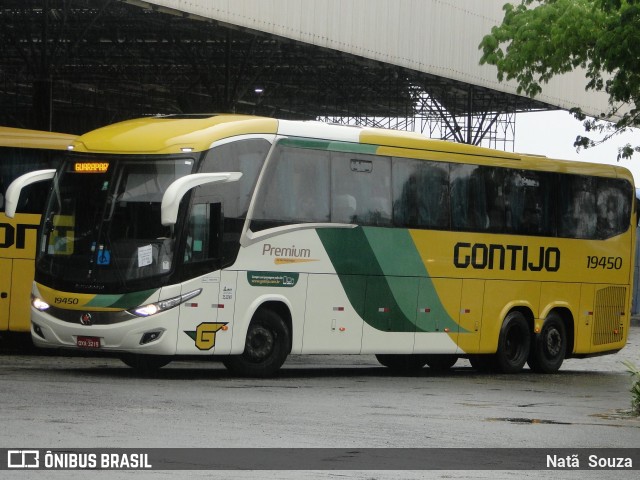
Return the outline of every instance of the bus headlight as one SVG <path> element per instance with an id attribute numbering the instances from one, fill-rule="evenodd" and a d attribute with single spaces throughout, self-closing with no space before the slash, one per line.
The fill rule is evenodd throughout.
<path id="1" fill-rule="evenodd" d="M 50 308 L 50 305 L 39 297 L 32 295 L 31 302 L 32 306 L 36 309 L 40 311 L 44 311 Z"/>
<path id="2" fill-rule="evenodd" d="M 159 313 L 173 308 L 190 299 L 195 297 L 201 293 L 203 289 L 198 289 L 188 293 L 164 300 L 134 308 L 128 311 L 136 316 L 145 317 Z"/>

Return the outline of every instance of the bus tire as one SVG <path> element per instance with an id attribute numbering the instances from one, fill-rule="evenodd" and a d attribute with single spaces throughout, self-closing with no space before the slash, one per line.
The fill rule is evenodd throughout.
<path id="1" fill-rule="evenodd" d="M 380 364 L 395 371 L 413 371 L 422 369 L 427 362 L 427 355 L 411 354 L 375 354 L 376 358 Z"/>
<path id="2" fill-rule="evenodd" d="M 540 373 L 554 373 L 558 371 L 562 364 L 566 355 L 567 343 L 566 327 L 561 317 L 556 312 L 551 312 L 546 318 L 540 333 L 535 336 L 528 361 L 529 367 L 534 371 Z"/>
<path id="3" fill-rule="evenodd" d="M 496 371 L 496 363 L 494 355 L 482 354 L 478 354 L 469 356 L 469 361 L 473 369 L 481 373 L 490 373 Z"/>
<path id="4" fill-rule="evenodd" d="M 126 365 L 142 373 L 150 373 L 156 371 L 170 363 L 173 357 L 170 356 L 154 355 L 136 354 L 130 353 L 124 353 L 120 355 L 121 361 Z"/>
<path id="5" fill-rule="evenodd" d="M 224 358 L 223 363 L 228 370 L 234 374 L 245 377 L 264 378 L 274 376 L 288 357 L 290 342 L 290 333 L 281 317 L 273 311 L 268 309 L 259 309 L 255 314 L 248 328 L 244 350 L 241 355 L 232 355 Z"/>
<path id="6" fill-rule="evenodd" d="M 531 336 L 527 320 L 521 312 L 517 311 L 512 311 L 506 317 L 502 325 L 499 338 L 497 351 L 495 355 L 496 367 L 503 373 L 516 373 L 521 371 L 529 356 L 531 344 Z"/>
<path id="7" fill-rule="evenodd" d="M 446 354 L 435 354 L 433 355 L 426 355 L 426 363 L 429 368 L 434 371 L 445 371 L 450 369 L 457 362 L 458 358 L 456 355 Z"/>

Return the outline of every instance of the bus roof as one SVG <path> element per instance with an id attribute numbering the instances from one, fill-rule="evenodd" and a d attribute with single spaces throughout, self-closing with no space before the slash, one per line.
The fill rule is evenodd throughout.
<path id="1" fill-rule="evenodd" d="M 205 116 L 195 115 L 191 116 L 159 116 L 138 118 L 109 125 L 82 135 L 74 144 L 74 151 L 87 152 L 131 154 L 159 154 L 180 153 L 186 151 L 203 151 L 209 149 L 214 142 L 233 136 L 245 134 L 275 134 L 277 130 L 278 120 L 269 118 L 241 115 L 227 115 Z"/>
<path id="2" fill-rule="evenodd" d="M 345 142 L 380 147 L 391 153 L 399 149 L 424 150 L 439 157 L 454 154 L 473 156 L 482 164 L 489 158 L 492 164 L 505 166 L 537 169 L 541 170 L 578 173 L 593 175 L 622 177 L 634 182 L 631 172 L 623 167 L 605 164 L 549 159 L 543 156 L 513 153 L 447 141 L 431 139 L 419 133 L 366 127 L 338 125 L 315 121 L 280 120 L 272 118 L 233 114 L 210 115 L 150 116 L 112 124 L 87 133 L 77 138 L 73 145 L 75 151 L 84 152 L 127 154 L 166 154 L 208 150 L 214 142 L 240 135 L 278 135 L 324 140 L 328 142 Z M 386 154 L 377 149 L 378 154 Z"/>
<path id="3" fill-rule="evenodd" d="M 54 132 L 42 131 L 17 128 L 0 126 L 0 146 L 3 147 L 29 148 L 65 150 L 77 137 L 76 135 Z"/>

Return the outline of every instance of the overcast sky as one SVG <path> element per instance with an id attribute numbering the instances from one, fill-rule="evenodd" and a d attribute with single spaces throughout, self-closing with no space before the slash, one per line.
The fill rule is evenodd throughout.
<path id="1" fill-rule="evenodd" d="M 626 167 L 633 172 L 636 186 L 640 188 L 640 153 L 636 153 L 632 160 L 621 160 L 617 162 L 618 147 L 629 143 L 634 146 L 640 145 L 640 131 L 636 129 L 613 138 L 599 146 L 577 152 L 573 145 L 576 135 L 587 135 L 580 121 L 576 120 L 571 114 L 565 111 L 555 111 L 551 112 L 537 112 L 516 114 L 515 152 L 545 155 L 554 158 L 616 164 Z"/>

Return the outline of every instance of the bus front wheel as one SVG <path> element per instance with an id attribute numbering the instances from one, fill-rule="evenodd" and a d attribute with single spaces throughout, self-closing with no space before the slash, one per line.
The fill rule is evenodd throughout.
<path id="1" fill-rule="evenodd" d="M 277 313 L 267 309 L 262 309 L 257 311 L 248 328 L 244 350 L 241 355 L 234 355 L 224 358 L 223 363 L 228 370 L 237 375 L 247 377 L 267 378 L 274 375 L 285 361 L 289 353 L 290 335 L 285 323 Z"/>
<path id="2" fill-rule="evenodd" d="M 553 373 L 558 371 L 564 360 L 567 348 L 567 342 L 566 329 L 562 318 L 556 313 L 552 312 L 547 317 L 543 325 L 541 332 L 535 336 L 528 361 L 529 366 L 533 371 L 541 373 Z"/>
<path id="3" fill-rule="evenodd" d="M 497 351 L 495 355 L 495 359 L 496 365 L 501 372 L 506 373 L 516 373 L 521 371 L 529 356 L 531 341 L 531 337 L 527 320 L 521 312 L 517 311 L 512 311 L 506 317 L 503 323 L 500 333 Z"/>
<path id="4" fill-rule="evenodd" d="M 151 373 L 169 364 L 172 360 L 172 356 L 151 355 L 127 353 L 120 354 L 121 361 L 126 365 L 142 373 Z"/>

